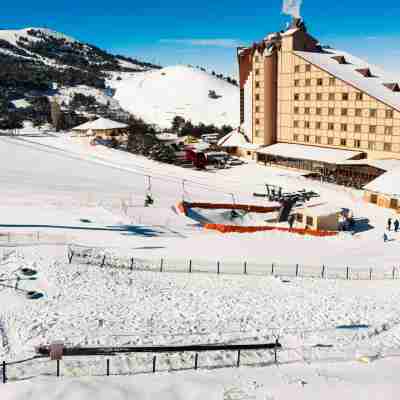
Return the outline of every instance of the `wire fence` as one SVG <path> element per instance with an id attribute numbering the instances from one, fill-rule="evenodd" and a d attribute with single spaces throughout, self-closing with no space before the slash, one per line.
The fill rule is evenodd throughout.
<path id="1" fill-rule="evenodd" d="M 355 361 L 366 363 L 389 357 L 400 357 L 400 348 L 353 348 L 318 345 L 313 346 L 287 347 L 269 349 L 247 350 L 213 350 L 197 352 L 190 351 L 152 353 L 150 352 L 108 356 L 77 356 L 65 357 L 61 360 L 52 360 L 47 357 L 33 357 L 26 360 L 11 362 L 3 361 L 0 365 L 2 383 L 12 382 L 30 379 L 42 376 L 69 377 L 102 376 L 121 376 L 202 369 L 209 370 L 220 368 L 261 367 L 299 363 L 333 363 Z"/>
<path id="2" fill-rule="evenodd" d="M 0 232 L 0 245 L 14 244 L 19 243 L 64 243 L 66 244 L 70 242 L 72 238 L 70 235 L 58 233 L 59 234 L 54 234 L 43 231 L 19 232 L 15 232 L 10 231 L 6 232 Z"/>
<path id="3" fill-rule="evenodd" d="M 72 245 L 68 247 L 67 254 L 68 263 L 92 265 L 104 268 L 115 268 L 129 270 L 180 273 L 199 273 L 218 274 L 268 276 L 294 278 L 332 279 L 343 280 L 400 280 L 400 266 L 382 268 L 356 267 L 347 266 L 339 267 L 330 267 L 326 265 L 316 266 L 297 264 L 283 264 L 271 262 L 259 263 L 244 261 L 240 262 L 217 260 L 213 262 L 207 260 L 191 259 L 172 259 L 168 258 L 150 259 L 143 259 L 128 255 L 113 254 L 109 249 L 103 249 Z"/>

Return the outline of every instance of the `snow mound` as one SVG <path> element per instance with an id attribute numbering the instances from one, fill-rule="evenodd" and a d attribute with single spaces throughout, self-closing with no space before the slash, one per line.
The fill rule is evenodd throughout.
<path id="1" fill-rule="evenodd" d="M 110 85 L 116 89 L 115 97 L 120 103 L 122 107 L 149 122 L 164 127 L 170 127 L 172 121 L 175 116 L 180 116 L 195 123 L 215 124 L 217 126 L 228 125 L 239 126 L 239 88 L 206 72 L 190 67 L 178 65 L 164 68 L 160 70 L 136 74 L 121 74 L 121 80 L 111 80 Z M 209 98 L 209 91 L 215 91 L 217 98 Z"/>

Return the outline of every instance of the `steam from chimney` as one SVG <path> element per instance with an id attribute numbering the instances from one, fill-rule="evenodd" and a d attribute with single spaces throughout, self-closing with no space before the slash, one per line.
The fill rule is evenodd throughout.
<path id="1" fill-rule="evenodd" d="M 295 18 L 301 18 L 301 14 L 300 11 L 302 3 L 302 0 L 284 0 L 283 3 L 283 8 L 282 10 L 284 14 L 290 15 L 294 17 Z"/>

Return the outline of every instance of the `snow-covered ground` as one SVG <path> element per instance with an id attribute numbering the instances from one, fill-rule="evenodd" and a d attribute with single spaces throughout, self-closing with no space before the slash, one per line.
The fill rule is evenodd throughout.
<path id="1" fill-rule="evenodd" d="M 158 70 L 132 74 L 127 73 L 114 74 L 114 78 L 108 82 L 116 91 L 115 97 L 124 109 L 142 118 L 148 122 L 156 124 L 164 128 L 170 128 L 173 118 L 178 115 L 194 123 L 215 124 L 216 126 L 229 125 L 236 128 L 239 124 L 239 88 L 198 69 L 181 65 L 168 67 Z M 214 90 L 219 98 L 214 100 L 208 96 L 210 90 Z M 122 80 L 115 80 L 118 75 Z"/>
<path id="2" fill-rule="evenodd" d="M 48 245 L 12 246 L 5 242 L 0 249 L 0 276 L 11 280 L 21 267 L 30 267 L 38 272 L 36 280 L 19 280 L 18 287 L 23 290 L 36 290 L 44 294 L 43 299 L 31 300 L 10 288 L 0 288 L 0 360 L 12 361 L 33 355 L 35 345 L 59 340 L 82 345 L 111 345 L 207 343 L 257 343 L 274 340 L 277 335 L 285 348 L 280 354 L 281 367 L 260 367 L 265 362 L 271 361 L 271 355 L 259 351 L 243 355 L 243 361 L 259 367 L 179 373 L 172 388 L 168 386 L 169 374 L 135 377 L 133 384 L 121 378 L 110 378 L 109 384 L 103 379 L 114 399 L 125 399 L 131 391 L 141 392 L 154 383 L 155 398 L 165 391 L 176 398 L 187 392 L 186 382 L 198 389 L 193 398 L 258 399 L 325 398 L 376 398 L 378 392 L 386 399 L 391 399 L 396 388 L 398 361 L 392 357 L 400 354 L 399 301 L 398 281 L 346 281 L 303 279 L 281 279 L 268 276 L 249 276 L 165 273 L 103 268 L 93 265 L 67 264 L 66 244 Z M 0 137 L 2 203 L 0 207 L 0 233 L 38 232 L 44 235 L 64 235 L 71 244 L 99 247 L 122 256 L 129 255 L 137 259 L 170 258 L 184 260 L 191 258 L 215 266 L 215 261 L 293 264 L 380 269 L 398 266 L 399 236 L 390 234 L 393 240 L 384 245 L 382 237 L 387 218 L 394 212 L 363 203 L 361 192 L 307 180 L 298 172 L 249 163 L 232 169 L 203 172 L 166 165 L 100 146 L 86 146 L 66 135 L 26 132 L 17 138 Z M 304 237 L 280 232 L 224 235 L 200 229 L 197 222 L 175 212 L 174 206 L 183 198 L 194 201 L 231 202 L 233 197 L 237 203 L 266 204 L 265 200 L 253 198 L 252 193 L 262 191 L 264 183 L 279 184 L 287 191 L 309 189 L 322 195 L 316 200 L 352 209 L 360 225 L 360 232 L 353 236 L 343 234 L 333 238 Z M 0 398 L 26 400 L 27 394 L 55 384 L 54 398 L 60 395 L 69 381 L 64 378 L 58 384 L 42 379 L 0 387 Z M 148 371 L 152 367 L 149 356 L 112 358 L 113 374 Z M 65 360 L 63 375 L 104 374 L 104 360 Z M 55 365 L 33 362 L 7 368 L 11 380 L 53 372 Z M 222 354 L 201 354 L 202 366 L 234 365 L 236 355 Z M 73 380 L 74 393 L 82 398 L 102 388 L 98 380 Z M 192 367 L 191 355 L 160 360 L 160 370 Z M 149 177 L 155 205 L 147 208 L 143 205 Z M 367 325 L 362 329 L 337 329 L 342 325 Z M 376 361 L 366 364 L 357 361 L 363 356 Z"/>

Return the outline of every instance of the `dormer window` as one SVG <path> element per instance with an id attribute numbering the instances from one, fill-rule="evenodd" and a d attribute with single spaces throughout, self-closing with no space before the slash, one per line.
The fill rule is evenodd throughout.
<path id="1" fill-rule="evenodd" d="M 385 87 L 393 92 L 400 92 L 400 87 L 398 83 L 384 83 L 383 86 L 385 86 Z"/>
<path id="2" fill-rule="evenodd" d="M 342 55 L 339 55 L 331 57 L 332 59 L 336 61 L 340 64 L 348 64 L 344 56 Z"/>
<path id="3" fill-rule="evenodd" d="M 373 77 L 373 76 L 369 68 L 362 68 L 360 69 L 356 69 L 356 72 L 360 73 L 363 76 L 368 78 Z"/>

